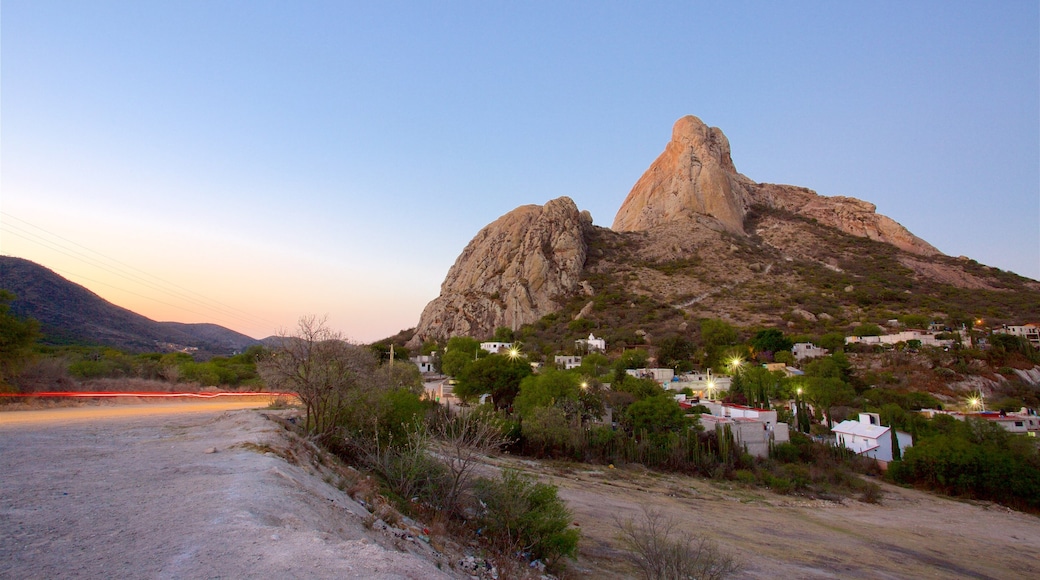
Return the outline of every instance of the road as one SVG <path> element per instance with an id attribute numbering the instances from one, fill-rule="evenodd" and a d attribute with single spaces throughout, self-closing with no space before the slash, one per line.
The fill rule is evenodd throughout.
<path id="1" fill-rule="evenodd" d="M 0 413 L 0 579 L 40 578 L 447 578 L 433 563 L 398 548 L 361 523 L 369 513 L 340 490 L 327 484 L 308 463 L 293 464 L 267 450 L 286 446 L 286 431 L 257 412 L 233 409 L 258 402 L 222 401 L 81 407 Z"/>

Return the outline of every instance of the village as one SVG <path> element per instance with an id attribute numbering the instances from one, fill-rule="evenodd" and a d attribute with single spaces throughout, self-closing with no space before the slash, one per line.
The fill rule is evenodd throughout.
<path id="1" fill-rule="evenodd" d="M 772 402 L 770 409 L 728 402 L 730 389 L 735 376 L 754 363 L 737 358 L 728 360 L 724 374 L 715 374 L 710 370 L 677 373 L 673 368 L 638 368 L 624 370 L 631 377 L 653 380 L 672 395 L 676 403 L 706 431 L 729 431 L 746 453 L 759 458 L 768 457 L 772 446 L 790 441 L 790 430 L 808 425 L 808 419 L 800 422 L 799 411 L 819 417 L 821 413 L 802 397 L 802 389 L 795 390 L 793 399 Z M 872 459 L 882 471 L 914 445 L 913 435 L 882 424 L 880 414 L 873 412 L 860 412 L 856 417 L 830 424 L 829 434 L 813 436 L 817 441 L 846 449 L 855 454 Z M 970 345 L 985 348 L 988 340 L 981 333 L 952 330 L 933 324 L 928 330 L 905 329 L 885 334 L 845 337 L 845 345 L 872 345 L 878 348 L 913 348 L 930 347 L 948 350 L 963 340 Z M 988 421 L 1013 434 L 1035 437 L 1040 433 L 1040 418 L 1036 410 L 1024 407 L 1012 412 L 987 410 L 982 393 L 976 393 L 966 399 L 960 409 L 922 408 L 918 413 L 929 419 L 944 414 L 962 422 L 970 418 Z M 455 410 L 468 408 L 469 403 L 453 394 L 454 379 L 436 372 L 435 354 L 411 357 L 425 378 L 425 397 Z M 1002 326 L 991 330 L 991 334 L 1004 334 L 1023 338 L 1034 348 L 1040 349 L 1040 324 L 1031 323 L 1018 326 Z M 829 351 L 810 342 L 794 343 L 790 352 L 797 364 L 828 355 Z M 486 341 L 479 344 L 486 354 L 501 354 L 515 359 L 523 356 L 519 344 L 502 341 Z M 575 352 L 586 353 L 607 353 L 607 341 L 590 334 L 575 341 Z M 560 371 L 581 368 L 582 354 L 554 355 L 551 365 Z M 784 362 L 765 362 L 760 367 L 788 378 L 804 375 L 803 371 Z M 612 409 L 608 406 L 597 422 L 617 428 Z M 532 369 L 537 373 L 544 363 L 531 362 Z M 490 395 L 482 395 L 478 402 L 489 402 Z M 891 320 L 886 325 L 898 327 L 898 321 Z M 609 382 L 601 386 L 609 390 Z"/>

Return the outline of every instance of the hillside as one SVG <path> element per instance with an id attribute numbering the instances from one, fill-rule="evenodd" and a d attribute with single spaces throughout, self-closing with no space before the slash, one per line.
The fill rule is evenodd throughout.
<path id="1" fill-rule="evenodd" d="M 11 305 L 11 311 L 18 316 L 34 318 L 40 322 L 45 342 L 52 344 L 97 344 L 134 352 L 196 349 L 199 356 L 225 355 L 242 350 L 259 342 L 249 337 L 214 324 L 189 324 L 170 322 L 157 322 L 110 303 L 92 292 L 31 261 L 7 256 L 0 256 L 0 287 L 15 294 L 16 299 Z"/>
<path id="2" fill-rule="evenodd" d="M 852 198 L 823 196 L 801 187 L 757 183 L 735 170 L 725 135 L 694 117 L 684 117 L 677 122 L 665 151 L 640 178 L 620 208 L 611 229 L 594 226 L 568 197 L 540 206 L 522 206 L 484 228 L 465 249 L 447 275 L 440 294 L 423 312 L 412 343 L 464 334 L 485 338 L 504 325 L 530 338 L 565 345 L 592 330 L 613 345 L 643 344 L 657 337 L 694 330 L 697 319 L 719 318 L 741 327 L 772 326 L 794 333 L 847 332 L 862 322 L 878 322 L 912 313 L 953 326 L 983 318 L 988 326 L 1032 320 L 1040 310 L 1040 283 L 966 259 L 946 256 L 890 218 L 876 213 L 873 204 Z"/>

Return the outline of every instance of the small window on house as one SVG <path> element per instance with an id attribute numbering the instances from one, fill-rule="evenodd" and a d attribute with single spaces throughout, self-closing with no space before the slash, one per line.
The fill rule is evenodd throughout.
<path id="1" fill-rule="evenodd" d="M 1015 424 L 1016 427 L 1023 427 L 1024 425 L 1025 424 L 1021 421 L 1016 421 Z"/>

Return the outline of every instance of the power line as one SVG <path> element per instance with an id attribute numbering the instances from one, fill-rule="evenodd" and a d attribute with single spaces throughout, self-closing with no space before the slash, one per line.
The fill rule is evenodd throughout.
<path id="1" fill-rule="evenodd" d="M 212 311 L 223 317 L 250 324 L 263 323 L 277 328 L 277 323 L 256 316 L 243 310 L 227 305 L 130 265 L 5 212 L 0 211 L 0 215 L 35 229 L 66 244 L 48 238 L 8 222 L 0 222 L 1 226 L 10 234 L 72 258 L 89 266 L 97 268 L 134 283 Z M 104 285 L 163 304 L 202 316 L 211 316 L 178 305 L 172 304 L 110 284 Z M 80 248 L 101 258 L 95 258 L 70 247 L 67 244 Z M 156 281 L 154 282 L 134 273 L 135 271 Z M 104 283 L 82 277 L 96 283 Z"/>

